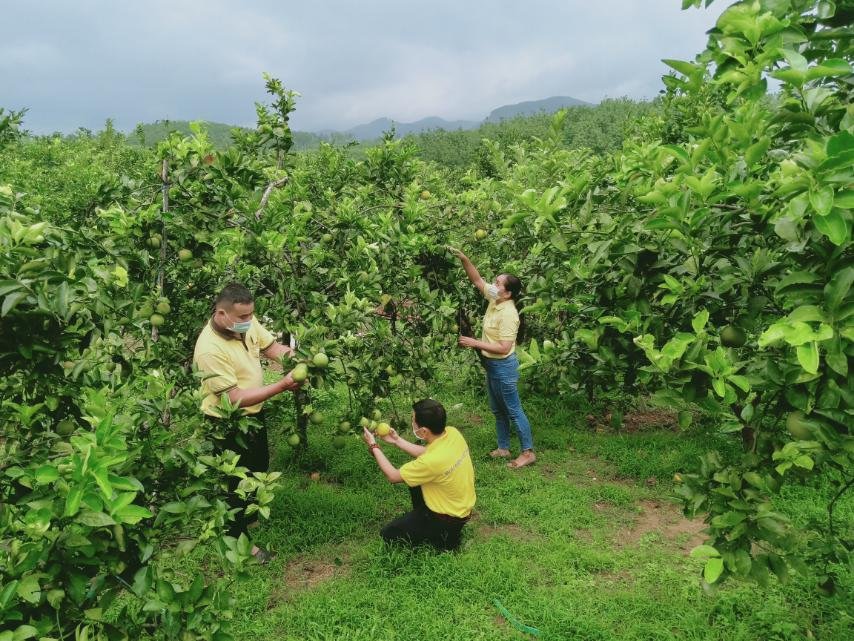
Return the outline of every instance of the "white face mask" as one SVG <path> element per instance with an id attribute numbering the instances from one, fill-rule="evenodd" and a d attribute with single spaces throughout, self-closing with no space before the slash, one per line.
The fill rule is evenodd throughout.
<path id="1" fill-rule="evenodd" d="M 495 283 L 491 283 L 486 286 L 485 291 L 486 297 L 491 300 L 497 300 L 499 293 L 499 288 Z"/>
<path id="2" fill-rule="evenodd" d="M 425 429 L 423 428 L 418 428 L 412 427 L 412 433 L 416 440 L 422 441 L 426 440 L 417 435 L 416 429 Z"/>
<path id="3" fill-rule="evenodd" d="M 236 322 L 230 327 L 231 331 L 242 334 L 248 332 L 252 325 L 252 321 L 250 320 L 248 321 L 240 322 Z"/>
<path id="4" fill-rule="evenodd" d="M 226 326 L 227 329 L 236 333 L 243 334 L 249 331 L 251 327 L 252 323 L 251 319 L 247 321 L 232 321 L 226 312 L 225 319 L 232 324 Z"/>

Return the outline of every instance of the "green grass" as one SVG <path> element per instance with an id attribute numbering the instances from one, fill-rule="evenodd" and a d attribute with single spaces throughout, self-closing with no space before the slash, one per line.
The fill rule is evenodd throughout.
<path id="1" fill-rule="evenodd" d="M 497 598 L 520 622 L 540 629 L 542 639 L 610 640 L 691 639 L 745 640 L 750 639 L 847 639 L 853 622 L 851 596 L 821 597 L 813 590 L 814 577 L 796 575 L 786 586 L 775 583 L 764 592 L 752 584 L 730 582 L 714 596 L 705 595 L 698 583 L 702 562 L 688 557 L 687 551 L 702 540 L 702 523 L 684 520 L 670 497 L 672 472 L 691 467 L 710 442 L 698 432 L 682 434 L 658 429 L 632 434 L 592 433 L 584 420 L 584 411 L 567 401 L 525 400 L 534 427 L 539 459 L 534 467 L 512 472 L 484 455 L 494 444 L 493 425 L 484 398 L 444 389 L 437 397 L 451 409 L 448 422 L 462 428 L 475 458 L 478 503 L 460 552 L 443 554 L 385 546 L 377 535 L 382 524 L 408 508 L 408 491 L 385 480 L 360 440 L 354 437 L 344 450 L 332 449 L 328 435 L 313 431 L 308 452 L 300 456 L 286 446 L 277 447 L 272 468 L 284 470 L 282 489 L 273 507 L 271 520 L 254 531 L 258 541 L 278 553 L 270 565 L 254 569 L 249 579 L 236 584 L 235 637 L 247 640 L 493 640 L 534 638 L 519 631 L 501 616 L 493 602 Z M 781 509 L 812 511 L 821 488 L 796 488 L 780 495 Z M 333 396 L 326 396 L 324 409 L 331 417 L 342 412 Z M 407 460 L 406 454 L 385 446 L 396 465 Z M 839 516 L 851 519 L 854 508 L 848 501 Z M 311 481 L 309 472 L 320 471 L 320 481 Z"/>

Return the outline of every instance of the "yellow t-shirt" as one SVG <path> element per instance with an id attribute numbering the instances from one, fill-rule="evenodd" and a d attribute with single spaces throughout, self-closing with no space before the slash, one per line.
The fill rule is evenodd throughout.
<path id="1" fill-rule="evenodd" d="M 510 351 L 504 356 L 481 349 L 481 353 L 485 358 L 498 359 L 505 358 L 514 353 L 516 347 L 515 343 L 520 322 L 518 313 L 513 299 L 509 299 L 498 303 L 491 299 L 484 316 L 481 340 L 491 343 L 498 343 L 505 340 L 514 341 Z"/>
<path id="2" fill-rule="evenodd" d="M 209 321 L 200 334 L 195 345 L 194 364 L 197 369 L 207 375 L 202 381 L 201 390 L 204 395 L 200 408 L 205 415 L 220 417 L 217 409 L 220 395 L 236 387 L 243 388 L 261 387 L 263 383 L 263 372 L 260 361 L 261 352 L 271 346 L 275 340 L 272 334 L 267 330 L 253 316 L 251 328 L 244 336 L 243 340 L 220 331 Z M 261 410 L 263 403 L 243 408 L 247 414 L 256 414 Z"/>
<path id="3" fill-rule="evenodd" d="M 444 433 L 438 438 L 426 446 L 426 451 L 415 459 L 403 465 L 400 469 L 401 477 L 409 487 L 421 486 L 425 502 L 428 508 L 434 512 L 457 517 L 467 517 L 471 512 L 476 500 L 474 484 L 474 473 L 468 446 L 462 434 L 455 427 L 447 426 Z"/>

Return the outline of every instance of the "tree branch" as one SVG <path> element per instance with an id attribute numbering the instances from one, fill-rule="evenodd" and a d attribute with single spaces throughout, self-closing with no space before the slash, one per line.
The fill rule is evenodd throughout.
<path id="1" fill-rule="evenodd" d="M 262 212 L 266 206 L 271 194 L 274 189 L 281 187 L 286 184 L 288 180 L 288 176 L 285 176 L 268 184 L 262 196 L 259 207 L 255 213 L 255 217 L 256 221 L 260 221 Z"/>

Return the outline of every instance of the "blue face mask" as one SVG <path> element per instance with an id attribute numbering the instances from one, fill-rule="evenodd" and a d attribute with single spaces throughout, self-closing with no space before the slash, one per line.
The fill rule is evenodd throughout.
<path id="1" fill-rule="evenodd" d="M 231 331 L 242 334 L 248 332 L 252 325 L 252 321 L 250 319 L 249 321 L 239 322 L 234 323 L 230 328 Z"/>

